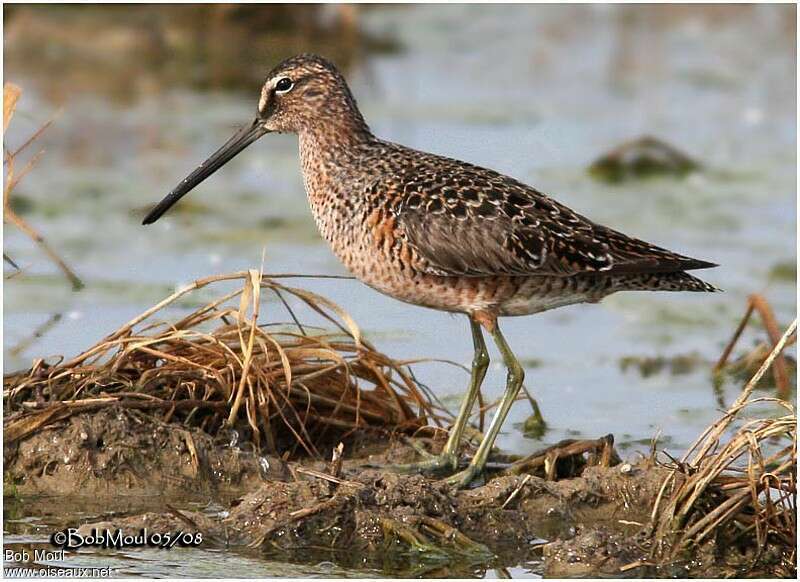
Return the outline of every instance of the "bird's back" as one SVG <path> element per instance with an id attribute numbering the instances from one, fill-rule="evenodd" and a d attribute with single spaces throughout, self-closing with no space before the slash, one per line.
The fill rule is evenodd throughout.
<path id="1" fill-rule="evenodd" d="M 364 163 L 372 179 L 368 185 L 368 196 L 386 207 L 386 217 L 395 220 L 397 233 L 421 259 L 421 268 L 428 272 L 445 276 L 530 275 L 568 276 L 583 273 L 603 272 L 608 274 L 672 272 L 713 267 L 713 263 L 687 257 L 597 224 L 537 190 L 498 172 L 456 160 L 384 142 Z"/>

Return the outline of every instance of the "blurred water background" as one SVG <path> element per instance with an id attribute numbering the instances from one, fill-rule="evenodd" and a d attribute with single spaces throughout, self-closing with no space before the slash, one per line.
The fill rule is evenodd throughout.
<path id="1" fill-rule="evenodd" d="M 722 265 L 702 276 L 726 291 L 718 295 L 621 293 L 597 305 L 572 307 L 504 322 L 507 338 L 527 367 L 527 386 L 539 401 L 549 429 L 540 439 L 526 437 L 520 427 L 531 411 L 525 401 L 515 404 L 498 445 L 523 454 L 568 437 L 614 434 L 624 456 L 647 451 L 652 437 L 660 430 L 661 446 L 677 455 L 737 396 L 738 383 L 714 389 L 709 371 L 739 320 L 749 293 L 761 292 L 771 301 L 780 324 L 788 324 L 796 310 L 796 7 L 787 5 L 529 6 L 434 5 L 424 6 L 115 6 L 5 6 L 5 77 L 25 90 L 4 141 L 13 149 L 59 108 L 61 113 L 39 143 L 47 151 L 15 192 L 14 209 L 39 229 L 87 284 L 77 293 L 27 237 L 6 224 L 4 249 L 25 271 L 4 284 L 4 372 L 30 366 L 33 358 L 56 354 L 74 355 L 189 281 L 212 274 L 258 267 L 264 254 L 266 272 L 346 274 L 316 232 L 303 191 L 295 136 L 269 136 L 238 157 L 153 227 L 139 226 L 145 212 L 254 113 L 263 76 L 279 59 L 308 50 L 326 55 L 341 65 L 375 134 L 415 147 L 497 169 L 533 185 L 594 220 L 677 251 Z M 303 280 L 301 285 L 328 296 L 349 311 L 377 347 L 396 358 L 435 357 L 469 364 L 471 345 L 466 319 L 395 302 L 352 280 Z M 647 133 L 681 147 L 704 166 L 686 178 L 660 178 L 605 185 L 586 173 L 591 161 L 620 142 Z M 467 373 L 443 364 L 416 365 L 417 376 L 456 410 Z M 505 372 L 495 358 L 483 388 L 487 400 L 501 395 Z M 741 346 L 749 346 L 764 333 L 756 327 L 746 333 Z M 277 303 L 269 303 L 266 316 L 287 320 Z M 33 330 L 55 317 L 56 321 L 36 338 Z M 668 363 L 660 367 L 635 365 L 644 360 Z M 536 574 L 534 566 L 518 568 L 515 574 Z"/>

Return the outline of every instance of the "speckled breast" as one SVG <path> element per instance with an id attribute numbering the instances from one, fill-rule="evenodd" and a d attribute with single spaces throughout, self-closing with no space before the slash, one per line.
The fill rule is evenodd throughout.
<path id="1" fill-rule="evenodd" d="M 342 169 L 319 171 L 304 159 L 303 171 L 305 186 L 314 219 L 321 235 L 329 244 L 334 254 L 354 276 L 374 289 L 402 301 L 434 308 L 452 311 L 465 311 L 465 302 L 470 303 L 470 297 L 484 305 L 488 298 L 481 301 L 478 282 L 428 275 L 415 269 L 408 249 L 403 243 L 401 233 L 397 232 L 394 219 L 385 204 L 364 193 L 367 177 L 342 176 Z"/>

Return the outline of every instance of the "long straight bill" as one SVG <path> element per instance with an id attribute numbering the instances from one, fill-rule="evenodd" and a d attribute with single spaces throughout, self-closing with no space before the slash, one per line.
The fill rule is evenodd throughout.
<path id="1" fill-rule="evenodd" d="M 261 124 L 260 119 L 255 119 L 251 124 L 243 127 L 239 130 L 221 147 L 187 177 L 147 214 L 142 224 L 146 225 L 154 223 L 185 195 L 229 161 L 248 146 L 268 132 Z"/>

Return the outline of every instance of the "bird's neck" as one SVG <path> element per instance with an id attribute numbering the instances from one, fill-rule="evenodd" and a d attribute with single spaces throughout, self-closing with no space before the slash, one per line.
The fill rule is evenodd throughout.
<path id="1" fill-rule="evenodd" d="M 364 162 L 365 156 L 376 139 L 363 122 L 356 127 L 349 125 L 341 126 L 329 125 L 331 120 L 326 120 L 326 127 L 316 130 L 299 131 L 299 147 L 305 188 L 314 219 L 322 236 L 328 241 L 337 255 L 344 260 L 340 246 L 346 243 L 336 233 L 348 220 L 348 214 L 354 212 L 359 205 L 359 199 L 364 194 L 359 185 L 363 182 Z"/>
<path id="2" fill-rule="evenodd" d="M 319 190 L 329 187 L 329 182 L 338 178 L 344 178 L 344 174 L 356 170 L 359 166 L 359 160 L 376 140 L 361 116 L 356 110 L 356 115 L 348 115 L 328 117 L 323 122 L 299 131 L 299 145 L 301 162 L 307 191 L 312 202 L 314 197 L 320 195 Z"/>
<path id="3" fill-rule="evenodd" d="M 354 110 L 345 114 L 333 111 L 330 115 L 326 114 L 323 122 L 312 124 L 299 130 L 300 152 L 303 158 L 312 157 L 316 159 L 333 161 L 339 163 L 356 155 L 368 144 L 376 139 L 358 111 Z"/>

